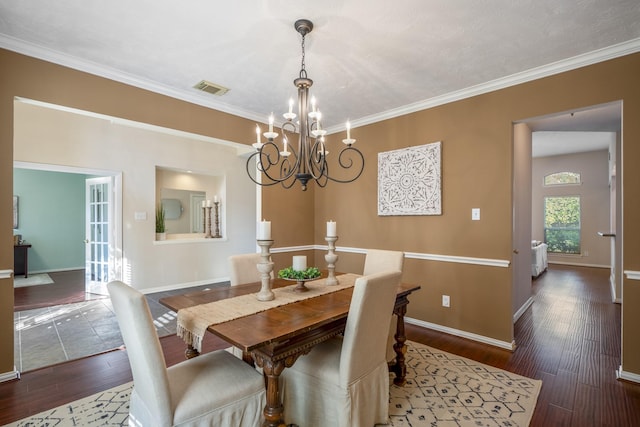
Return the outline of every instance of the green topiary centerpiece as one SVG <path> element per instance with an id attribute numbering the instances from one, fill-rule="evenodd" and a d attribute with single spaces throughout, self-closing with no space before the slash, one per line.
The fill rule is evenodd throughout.
<path id="1" fill-rule="evenodd" d="M 321 274 L 319 269 L 315 267 L 310 267 L 304 270 L 294 270 L 291 266 L 286 268 L 278 271 L 278 277 L 291 280 L 308 280 L 318 278 Z"/>

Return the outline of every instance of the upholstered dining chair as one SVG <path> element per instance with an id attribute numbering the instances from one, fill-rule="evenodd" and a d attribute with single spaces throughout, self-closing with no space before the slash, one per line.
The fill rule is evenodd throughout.
<path id="1" fill-rule="evenodd" d="M 230 285 L 233 286 L 246 283 L 259 282 L 261 279 L 261 274 L 257 269 L 256 265 L 262 261 L 261 255 L 258 253 L 251 253 L 247 254 L 232 255 L 228 257 L 228 261 L 230 273 Z M 275 277 L 272 270 L 271 274 L 271 278 Z"/>
<path id="2" fill-rule="evenodd" d="M 360 427 L 372 427 L 377 423 L 384 424 L 388 422 L 389 388 L 389 375 L 385 353 L 387 335 L 379 333 L 388 326 L 401 274 L 397 270 L 360 277 L 355 282 L 344 334 L 317 345 L 306 355 L 300 356 L 293 365 L 281 373 L 285 422 L 306 426 Z"/>
<path id="3" fill-rule="evenodd" d="M 145 296 L 122 282 L 114 281 L 107 285 L 126 348 L 133 376 L 133 388 L 130 399 L 129 426 L 202 426 L 207 425 L 256 427 L 262 422 L 262 413 L 265 403 L 265 389 L 263 377 L 250 366 L 223 350 L 206 353 L 167 368 L 159 339 L 157 335 Z"/>
<path id="4" fill-rule="evenodd" d="M 363 274 L 364 275 L 390 270 L 394 270 L 403 271 L 404 256 L 404 252 L 400 251 L 368 249 L 366 253 Z M 395 334 L 397 326 L 397 317 L 394 313 L 391 317 L 387 342 L 387 358 L 388 362 L 392 362 L 396 359 L 396 354 L 393 348 L 395 341 Z"/>
<path id="5" fill-rule="evenodd" d="M 366 253 L 363 271 L 363 275 L 367 275 L 384 271 L 396 270 L 402 272 L 403 270 L 404 256 L 404 252 L 400 251 L 368 249 Z"/>

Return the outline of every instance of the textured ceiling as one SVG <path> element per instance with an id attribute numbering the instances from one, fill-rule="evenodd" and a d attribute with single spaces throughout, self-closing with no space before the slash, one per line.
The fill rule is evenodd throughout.
<path id="1" fill-rule="evenodd" d="M 272 111 L 279 117 L 296 91 L 293 82 L 300 70 L 300 37 L 293 27 L 294 20 L 307 17 L 316 26 L 306 39 L 306 71 L 315 84 L 311 89 L 323 113 L 324 127 L 332 131 L 342 130 L 348 118 L 356 126 L 625 54 L 640 51 L 640 0 L 499 0 L 489 1 L 467 0 L 446 1 L 426 0 L 354 0 L 300 1 L 266 0 L 249 2 L 197 0 L 187 2 L 138 0 L 134 1 L 38 0 L 0 0 L 0 47 L 30 55 L 263 122 Z M 221 98 L 195 90 L 192 86 L 204 79 L 231 89 Z M 248 139 L 254 130 L 248 129 Z"/>

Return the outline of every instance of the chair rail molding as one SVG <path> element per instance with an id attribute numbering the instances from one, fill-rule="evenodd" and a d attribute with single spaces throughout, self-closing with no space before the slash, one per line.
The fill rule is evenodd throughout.
<path id="1" fill-rule="evenodd" d="M 13 270 L 9 270 L 11 269 L 7 270 L 0 270 L 0 279 L 7 279 L 13 277 Z"/>
<path id="2" fill-rule="evenodd" d="M 468 264 L 489 266 L 505 268 L 509 267 L 511 263 L 510 260 L 494 259 L 467 257 L 447 255 L 434 254 L 411 252 L 404 252 L 406 259 L 418 259 L 432 261 L 460 263 Z M 302 250 L 313 250 L 328 251 L 328 245 L 310 245 L 304 246 L 272 249 L 272 252 L 290 252 Z M 366 254 L 368 249 L 362 248 L 336 246 L 336 252 Z"/>
<path id="3" fill-rule="evenodd" d="M 634 280 L 640 280 L 640 271 L 626 270 L 624 270 L 624 274 L 626 275 L 627 279 Z"/>

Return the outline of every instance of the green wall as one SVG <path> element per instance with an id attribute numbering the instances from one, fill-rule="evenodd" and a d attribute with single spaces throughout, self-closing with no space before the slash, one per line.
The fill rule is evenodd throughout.
<path id="1" fill-rule="evenodd" d="M 14 173 L 14 193 L 19 199 L 19 209 L 18 228 L 14 230 L 14 234 L 21 234 L 23 240 L 32 245 L 29 251 L 29 273 L 65 270 L 84 268 L 85 258 L 85 246 L 83 242 L 85 238 L 85 185 L 86 175 L 80 174 L 21 169 L 15 168 Z"/>

